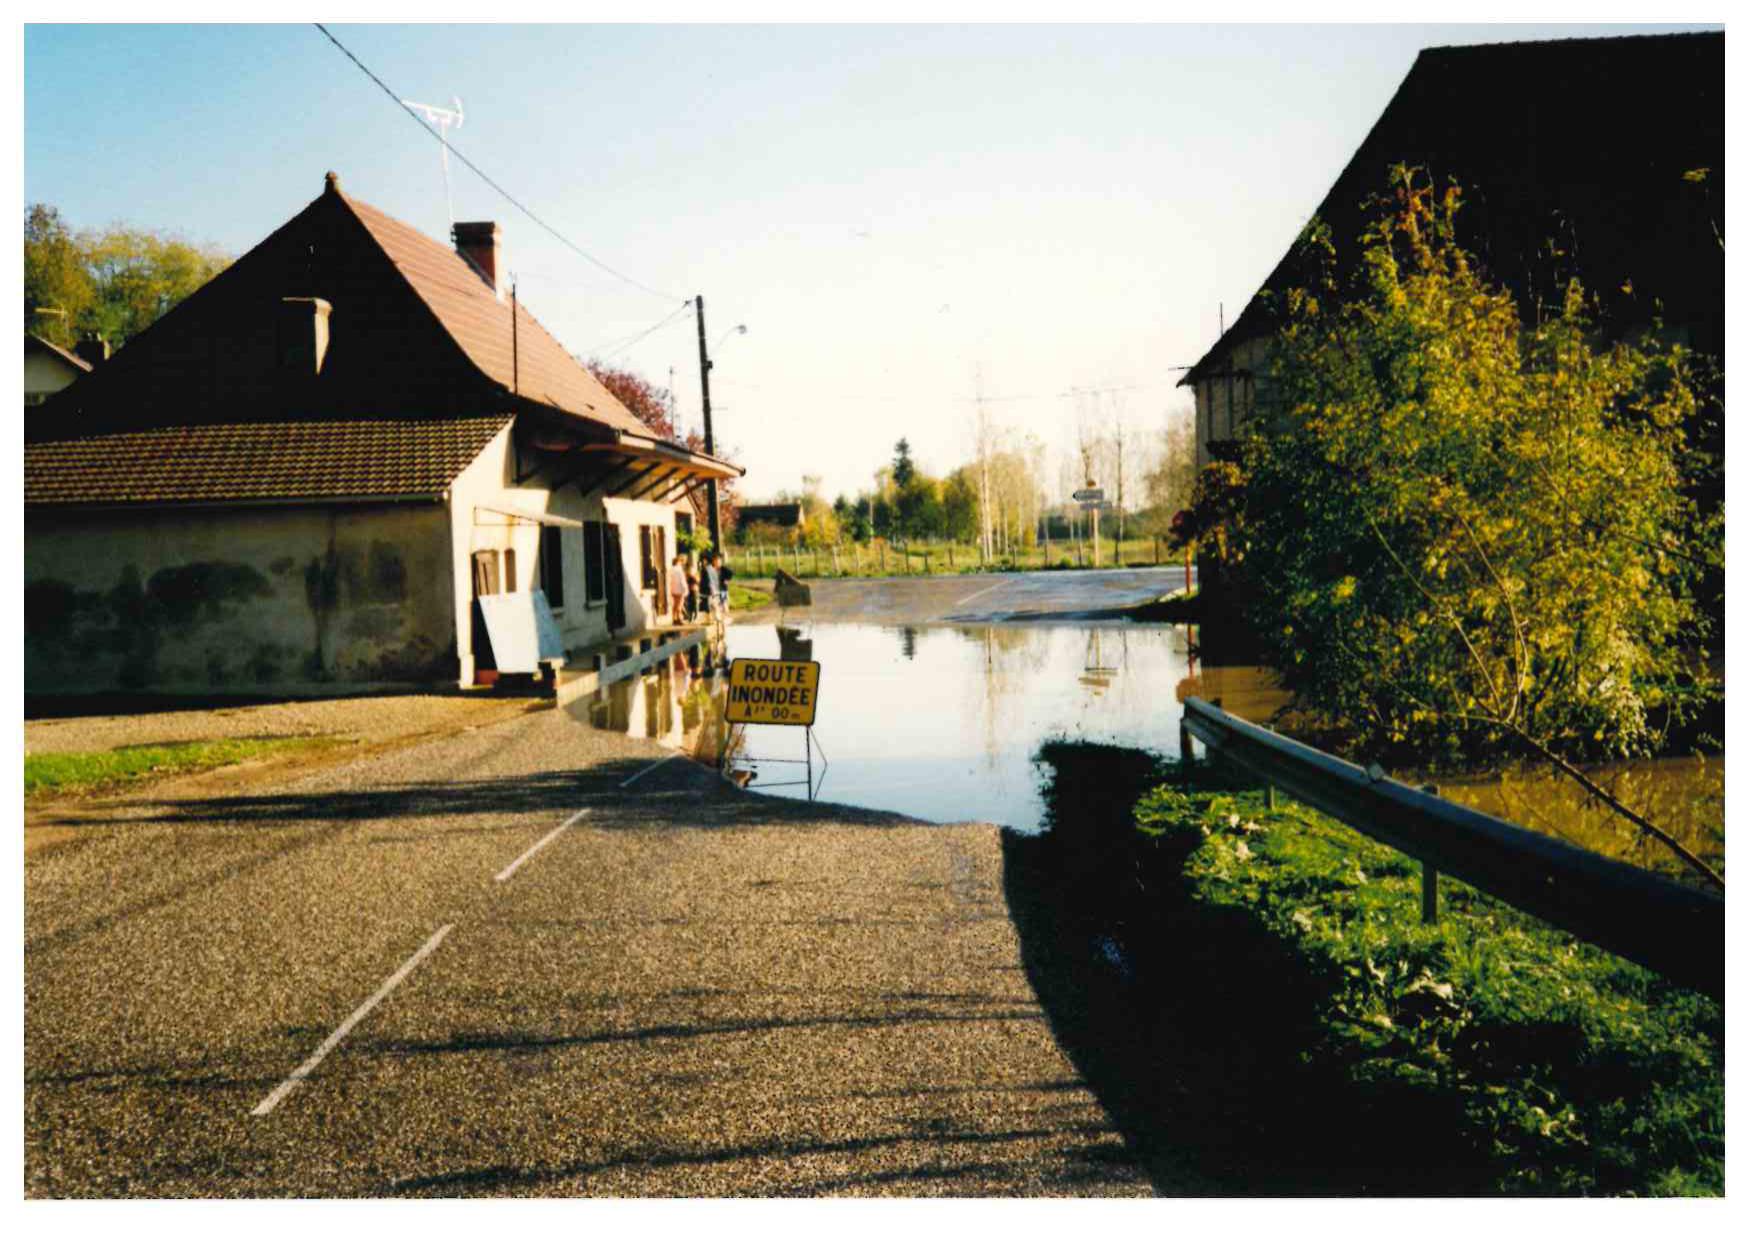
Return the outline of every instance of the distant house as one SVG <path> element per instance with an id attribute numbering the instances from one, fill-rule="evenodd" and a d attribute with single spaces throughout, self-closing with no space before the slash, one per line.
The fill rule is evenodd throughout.
<path id="1" fill-rule="evenodd" d="M 288 694 L 372 685 L 490 680 L 498 663 L 492 618 L 507 615 L 531 634 L 542 590 L 563 646 L 570 651 L 663 622 L 677 507 L 708 480 L 736 477 L 740 468 L 653 436 L 509 294 L 496 224 L 456 224 L 453 250 L 343 192 L 331 173 L 322 194 L 264 241 L 28 419 L 24 454 L 26 693 L 117 689 Z"/>
<path id="2" fill-rule="evenodd" d="M 1454 179 L 1463 189 L 1462 236 L 1495 279 L 1511 289 L 1531 318 L 1538 300 L 1557 304 L 1565 279 L 1575 274 L 1602 299 L 1605 327 L 1620 334 L 1640 329 L 1660 315 L 1666 331 L 1703 352 L 1722 357 L 1724 321 L 1723 204 L 1724 150 L 1724 35 L 1705 33 L 1433 48 L 1424 51 L 1316 211 L 1351 256 L 1367 198 L 1384 190 L 1391 165 L 1423 166 L 1439 183 Z M 1278 323 L 1269 297 L 1296 284 L 1297 266 L 1290 250 L 1239 315 L 1182 380 L 1195 394 L 1198 464 L 1205 464 L 1266 401 L 1267 348 Z"/>
<path id="3" fill-rule="evenodd" d="M 761 524 L 787 528 L 799 526 L 803 519 L 803 505 L 799 502 L 780 502 L 765 504 L 740 504 L 737 510 L 737 527 L 742 529 Z"/>
<path id="4" fill-rule="evenodd" d="M 23 376 L 25 409 L 34 408 L 91 370 L 93 364 L 74 353 L 28 331 L 24 335 Z"/>

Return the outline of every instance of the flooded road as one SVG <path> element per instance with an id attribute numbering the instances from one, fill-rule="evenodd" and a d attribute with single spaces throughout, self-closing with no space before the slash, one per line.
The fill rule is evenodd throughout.
<path id="1" fill-rule="evenodd" d="M 1175 755 L 1179 708 L 1170 691 L 1190 674 L 1188 634 L 1177 627 L 1003 625 L 910 627 L 815 622 L 800 629 L 748 624 L 730 627 L 729 656 L 814 658 L 822 664 L 813 793 L 821 799 L 901 812 L 933 822 L 988 821 L 1026 833 L 1039 829 L 1044 811 L 1033 754 L 1048 739 L 1093 740 Z M 725 682 L 682 663 L 571 706 L 573 714 L 598 726 L 649 736 L 710 762 L 722 741 L 717 699 Z M 732 758 L 735 765 L 755 773 L 750 787 L 803 798 L 809 793 L 793 763 L 807 752 L 801 728 L 752 727 Z"/>
<path id="2" fill-rule="evenodd" d="M 1038 748 L 1050 740 L 1092 741 L 1175 758 L 1182 700 L 1202 696 L 1245 718 L 1266 723 L 1289 700 L 1264 668 L 1199 666 L 1184 627 L 1117 622 L 886 625 L 813 620 L 788 627 L 754 621 L 735 624 L 728 631 L 729 657 L 816 659 L 823 665 L 815 746 L 810 755 L 803 729 L 765 726 L 736 731 L 728 768 L 755 790 L 899 812 L 932 822 L 989 821 L 1025 834 L 1039 832 L 1046 822 Z M 1543 771 L 1509 771 L 1488 776 L 1435 777 L 1444 796 L 1518 824 L 1635 864 L 1665 869 L 1667 854 L 1568 780 Z M 716 766 L 725 740 L 720 701 L 727 678 L 678 658 L 657 672 L 618 685 L 568 708 L 581 722 L 657 740 Z M 1724 851 L 1723 764 L 1720 757 L 1660 759 L 1593 768 L 1589 775 L 1712 863 L 1721 866 Z"/>

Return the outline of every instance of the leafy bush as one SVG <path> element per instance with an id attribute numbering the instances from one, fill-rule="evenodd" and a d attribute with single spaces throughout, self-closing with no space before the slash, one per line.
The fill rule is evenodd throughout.
<path id="1" fill-rule="evenodd" d="M 1345 723 L 1362 747 L 1452 758 L 1513 747 L 1572 759 L 1654 751 L 1666 726 L 1694 713 L 1705 688 L 1685 652 L 1704 628 L 1693 590 L 1707 566 L 1722 567 L 1721 522 L 1701 519 L 1688 491 L 1695 471 L 1696 359 L 1681 346 L 1648 339 L 1600 345 L 1577 282 L 1547 320 L 1525 327 L 1510 292 L 1488 281 L 1456 240 L 1457 192 L 1435 195 L 1419 176 L 1398 168 L 1392 195 L 1378 205 L 1353 274 L 1338 278 L 1329 237 L 1310 229 L 1305 251 L 1326 258 L 1321 277 L 1287 295 L 1268 385 L 1268 414 L 1245 445 L 1243 545 L 1268 658 L 1302 702 Z"/>

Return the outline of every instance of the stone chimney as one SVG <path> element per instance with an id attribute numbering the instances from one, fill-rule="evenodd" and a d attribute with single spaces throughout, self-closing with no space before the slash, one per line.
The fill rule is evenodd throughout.
<path id="1" fill-rule="evenodd" d="M 457 251 L 476 271 L 492 290 L 499 301 L 504 299 L 506 270 L 501 244 L 501 228 L 493 221 L 459 222 L 453 225 L 453 237 Z"/>
<path id="2" fill-rule="evenodd" d="M 332 304 L 320 297 L 285 297 L 280 300 L 277 334 L 278 361 L 281 373 L 289 378 L 312 379 L 321 373 L 329 343 L 329 319 Z"/>
<path id="3" fill-rule="evenodd" d="M 100 335 L 90 335 L 79 340 L 74 351 L 78 357 L 94 369 L 109 359 L 111 352 L 110 344 Z"/>

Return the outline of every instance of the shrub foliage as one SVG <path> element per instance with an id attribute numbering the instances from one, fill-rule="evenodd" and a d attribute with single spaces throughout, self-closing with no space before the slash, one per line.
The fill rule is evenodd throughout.
<path id="1" fill-rule="evenodd" d="M 1362 746 L 1453 757 L 1515 747 L 1569 758 L 1649 752 L 1670 723 L 1688 716 L 1703 691 L 1687 651 L 1704 626 L 1693 592 L 1701 571 L 1722 564 L 1721 518 L 1701 519 L 1686 484 L 1700 466 L 1689 444 L 1700 410 L 1693 354 L 1657 338 L 1601 343 L 1576 281 L 1547 320 L 1525 326 L 1512 295 L 1486 278 L 1457 242 L 1458 192 L 1435 193 L 1423 176 L 1398 168 L 1392 193 L 1376 202 L 1358 263 L 1338 268 L 1329 236 L 1313 225 L 1302 242 L 1316 276 L 1286 296 L 1265 414 L 1245 445 L 1243 543 L 1269 658 L 1302 701 L 1349 726 Z"/>

